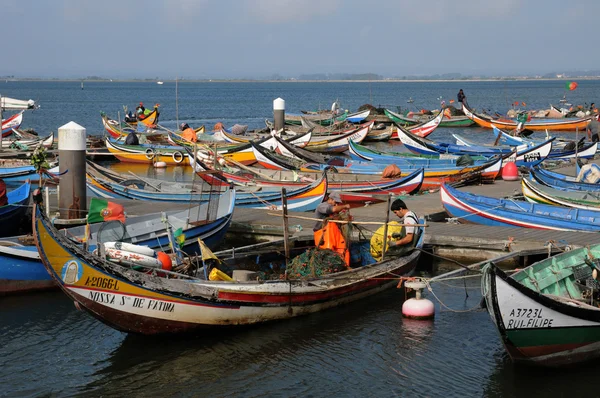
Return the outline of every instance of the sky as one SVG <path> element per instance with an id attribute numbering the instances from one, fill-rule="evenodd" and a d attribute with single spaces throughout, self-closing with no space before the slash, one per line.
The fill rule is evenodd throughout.
<path id="1" fill-rule="evenodd" d="M 287 77 L 319 73 L 373 73 L 388 77 L 458 73 L 465 75 L 501 75 L 542 74 L 564 70 L 581 70 L 600 69 L 600 52 L 598 48 L 600 1 L 596 0 L 221 0 L 0 0 L 3 25 L 0 76 L 51 78 L 77 78 L 96 76 L 109 78 L 212 79 Z"/>

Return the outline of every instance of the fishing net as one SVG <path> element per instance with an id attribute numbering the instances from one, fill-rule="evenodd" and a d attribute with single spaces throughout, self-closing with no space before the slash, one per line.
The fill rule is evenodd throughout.
<path id="1" fill-rule="evenodd" d="M 103 223 L 100 227 L 97 234 L 97 243 L 108 242 L 115 242 L 124 241 L 130 239 L 126 231 L 125 225 L 121 222 L 117 220 L 109 221 Z"/>
<path id="2" fill-rule="evenodd" d="M 342 271 L 346 269 L 344 259 L 337 253 L 328 249 L 324 249 L 312 248 L 291 260 L 287 268 L 287 274 L 289 279 L 301 279 L 313 277 L 320 277 L 329 274 Z"/>

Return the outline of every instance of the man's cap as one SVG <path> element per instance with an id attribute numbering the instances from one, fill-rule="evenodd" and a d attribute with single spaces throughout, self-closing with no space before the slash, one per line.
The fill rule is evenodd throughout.
<path id="1" fill-rule="evenodd" d="M 340 192 L 335 191 L 329 194 L 329 198 L 333 199 L 336 203 L 340 203 L 342 202 L 341 197 L 339 193 Z"/>

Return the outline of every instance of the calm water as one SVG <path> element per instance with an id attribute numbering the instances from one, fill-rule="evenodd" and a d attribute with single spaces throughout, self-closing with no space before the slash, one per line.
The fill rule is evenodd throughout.
<path id="1" fill-rule="evenodd" d="M 60 291 L 0 298 L 0 396 L 278 396 L 467 396 L 598 395 L 594 381 L 600 368 L 592 365 L 572 371 L 541 370 L 514 366 L 507 357 L 487 312 L 477 308 L 481 298 L 478 279 L 467 279 L 467 298 L 462 281 L 434 285 L 434 292 L 448 306 L 461 312 L 442 311 L 438 303 L 435 321 L 412 321 L 401 318 L 402 295 L 396 289 L 348 306 L 297 319 L 226 332 L 217 331 L 194 337 L 148 338 L 117 332 L 76 309 Z M 216 122 L 248 124 L 252 128 L 262 127 L 264 118 L 272 117 L 272 100 L 280 96 L 285 99 L 288 112 L 329 107 L 338 98 L 344 107 L 353 110 L 366 103 L 391 106 L 404 105 L 410 96 L 420 108 L 437 108 L 440 96 L 449 101 L 463 87 L 472 106 L 505 112 L 514 100 L 526 102 L 529 108 L 546 108 L 549 103 L 557 104 L 564 92 L 563 82 L 467 82 L 455 83 L 183 83 L 179 85 L 179 121 L 210 127 Z M 102 134 L 100 110 L 116 117 L 124 104 L 132 108 L 141 100 L 147 105 L 161 103 L 163 125 L 176 127 L 175 83 L 86 83 L 83 91 L 79 83 L 1 82 L 0 95 L 39 101 L 41 109 L 26 113 L 22 128 L 32 128 L 44 135 L 73 120 L 87 128 L 89 134 Z M 573 104 L 595 101 L 600 81 L 584 81 L 567 97 Z M 437 130 L 432 138 L 443 139 L 455 131 L 483 141 L 490 133 L 476 128 L 468 130 Z M 185 179 L 184 170 L 176 168 L 156 172 L 159 178 Z"/>

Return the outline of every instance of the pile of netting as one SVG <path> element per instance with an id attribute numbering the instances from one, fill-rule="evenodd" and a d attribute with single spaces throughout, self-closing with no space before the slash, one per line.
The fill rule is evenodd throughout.
<path id="1" fill-rule="evenodd" d="M 324 249 L 312 248 L 299 255 L 290 261 L 287 268 L 287 274 L 289 279 L 299 279 L 316 277 L 320 277 L 329 274 L 342 271 L 346 269 L 344 259 L 337 253 L 328 249 Z"/>

